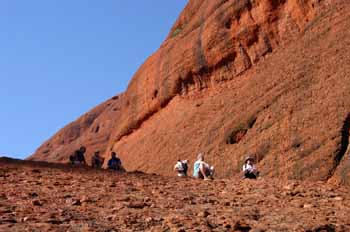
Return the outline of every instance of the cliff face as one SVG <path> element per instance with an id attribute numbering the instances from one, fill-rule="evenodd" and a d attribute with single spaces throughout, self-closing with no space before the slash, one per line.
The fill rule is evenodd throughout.
<path id="1" fill-rule="evenodd" d="M 344 0 L 304 0 L 300 1 L 282 0 L 190 0 L 161 46 L 138 70 L 130 83 L 126 92 L 107 101 L 64 128 L 38 149 L 29 159 L 64 162 L 71 153 L 81 145 L 86 146 L 90 157 L 95 149 L 100 149 L 107 157 L 111 150 L 117 151 L 127 169 L 158 173 L 167 175 L 172 173 L 172 166 L 178 157 L 194 160 L 199 151 L 207 152 L 207 161 L 215 165 L 220 177 L 227 177 L 239 172 L 244 157 L 248 154 L 255 156 L 263 175 L 296 179 L 327 180 L 346 183 L 350 176 L 348 145 L 350 120 L 350 61 L 350 36 L 349 3 Z"/>

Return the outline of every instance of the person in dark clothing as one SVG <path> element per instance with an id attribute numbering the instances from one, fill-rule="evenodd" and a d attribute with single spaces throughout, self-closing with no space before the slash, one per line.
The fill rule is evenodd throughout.
<path id="1" fill-rule="evenodd" d="M 76 153 L 75 153 L 71 155 L 70 156 L 69 158 L 70 164 L 74 165 L 76 162 Z"/>
<path id="2" fill-rule="evenodd" d="M 123 170 L 122 166 L 121 161 L 117 156 L 115 152 L 112 152 L 111 154 L 111 158 L 108 162 L 108 169 L 119 171 L 123 171 Z"/>
<path id="3" fill-rule="evenodd" d="M 94 168 L 101 168 L 104 162 L 104 157 L 103 159 L 100 155 L 100 152 L 98 151 L 96 151 L 91 160 L 91 166 Z"/>
<path id="4" fill-rule="evenodd" d="M 188 160 L 183 160 L 179 159 L 176 164 L 175 163 L 174 170 L 178 173 L 176 174 L 180 177 L 185 177 L 187 176 L 188 164 Z"/>
<path id="5" fill-rule="evenodd" d="M 84 154 L 85 154 L 86 150 L 87 149 L 83 146 L 81 147 L 80 148 L 80 149 L 76 151 L 76 156 L 78 163 L 83 164 L 87 165 L 86 164 L 86 162 Z"/>
<path id="6" fill-rule="evenodd" d="M 73 154 L 69 157 L 70 163 L 74 165 L 75 164 L 86 164 L 85 158 L 84 155 L 86 151 L 86 149 L 83 145 L 80 149 L 75 151 L 74 154 Z"/>

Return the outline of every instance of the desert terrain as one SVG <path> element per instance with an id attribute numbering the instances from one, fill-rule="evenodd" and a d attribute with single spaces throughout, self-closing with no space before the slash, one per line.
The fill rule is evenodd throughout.
<path id="1" fill-rule="evenodd" d="M 283 181 L 271 178 L 263 178 L 256 180 L 243 180 L 239 178 L 223 179 L 216 179 L 212 181 L 205 181 L 189 178 L 169 177 L 135 172 L 123 174 L 104 170 L 97 170 L 86 167 L 73 167 L 69 165 L 22 161 L 0 158 L 0 231 L 146 231 L 256 231 L 308 231 L 312 232 L 331 231 L 350 231 L 350 201 L 349 188 L 319 182 Z"/>

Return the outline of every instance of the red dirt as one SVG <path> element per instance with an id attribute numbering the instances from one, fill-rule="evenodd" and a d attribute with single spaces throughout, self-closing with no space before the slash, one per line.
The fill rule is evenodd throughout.
<path id="1" fill-rule="evenodd" d="M 207 161 L 215 166 L 219 177 L 228 177 L 238 174 L 246 154 L 253 154 L 257 160 L 262 176 L 284 179 L 326 181 L 341 184 L 350 184 L 350 157 L 349 153 L 350 103 L 349 79 L 350 73 L 350 2 L 345 0 L 262 1 L 238 0 L 190 0 L 159 50 L 146 60 L 132 79 L 126 92 L 107 101 L 64 128 L 40 147 L 29 159 L 56 162 L 66 162 L 70 154 L 82 145 L 86 145 L 89 158 L 97 148 L 107 156 L 112 149 L 119 154 L 127 170 L 139 170 L 166 175 L 173 175 L 171 168 L 179 157 L 193 161 L 199 151 L 207 152 Z M 247 131 L 236 144 L 227 143 L 228 139 L 239 128 Z"/>
<path id="2" fill-rule="evenodd" d="M 187 178 L 167 177 L 140 173 L 118 174 L 104 170 L 96 170 L 89 168 L 74 168 L 63 165 L 9 160 L 0 158 L 0 231 L 139 231 L 275 231 L 350 231 L 350 204 L 349 189 L 319 182 L 282 181 L 278 179 L 265 178 L 254 181 L 234 178 L 210 181 L 203 181 Z"/>

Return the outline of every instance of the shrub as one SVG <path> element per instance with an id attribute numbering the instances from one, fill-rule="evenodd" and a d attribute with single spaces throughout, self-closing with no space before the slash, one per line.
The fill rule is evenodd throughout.
<path id="1" fill-rule="evenodd" d="M 172 37 L 174 37 L 178 35 L 180 32 L 181 34 L 182 28 L 180 27 L 176 29 L 175 29 L 173 33 L 172 32 Z"/>

